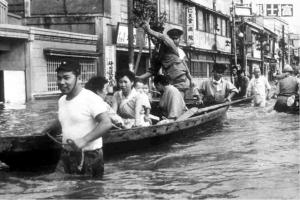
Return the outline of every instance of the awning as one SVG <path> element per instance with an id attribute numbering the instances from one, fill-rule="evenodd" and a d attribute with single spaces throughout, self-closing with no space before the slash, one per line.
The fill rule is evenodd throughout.
<path id="1" fill-rule="evenodd" d="M 76 50 L 62 49 L 50 48 L 46 48 L 44 49 L 44 53 L 46 56 L 50 56 L 67 57 L 85 58 L 90 59 L 96 59 L 98 58 L 100 54 L 96 52 L 92 51 L 82 50 Z"/>
<path id="2" fill-rule="evenodd" d="M 254 31 L 256 29 L 262 31 L 264 30 L 264 27 L 259 25 L 259 24 L 254 23 L 249 21 L 244 22 L 250 26 L 250 27 L 255 28 Z"/>

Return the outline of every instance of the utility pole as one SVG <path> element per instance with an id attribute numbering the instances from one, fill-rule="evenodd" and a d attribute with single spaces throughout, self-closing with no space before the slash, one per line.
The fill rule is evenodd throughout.
<path id="1" fill-rule="evenodd" d="M 284 68 L 285 62 L 285 28 L 283 24 L 282 27 L 282 42 L 281 46 L 282 54 L 282 70 Z"/>
<path id="2" fill-rule="evenodd" d="M 246 38 L 245 40 L 246 34 L 246 27 L 244 19 L 244 17 L 241 18 L 241 23 L 240 28 L 241 26 L 241 32 L 243 33 L 243 37 L 241 39 L 241 44 L 242 60 L 242 70 L 248 71 L 247 70 L 247 47 L 245 43 L 246 43 Z"/>
<path id="3" fill-rule="evenodd" d="M 133 33 L 133 24 L 131 18 L 132 20 L 133 6 L 133 0 L 127 0 L 128 4 L 128 47 L 129 65 L 129 70 L 134 71 L 133 66 L 134 68 L 134 49 L 133 38 L 134 40 Z"/>
<path id="4" fill-rule="evenodd" d="M 232 50 L 234 54 L 234 65 L 237 66 L 237 55 L 236 48 L 237 50 L 236 45 L 236 29 L 235 14 L 235 5 L 233 0 L 232 3 L 232 45 L 233 49 Z"/>

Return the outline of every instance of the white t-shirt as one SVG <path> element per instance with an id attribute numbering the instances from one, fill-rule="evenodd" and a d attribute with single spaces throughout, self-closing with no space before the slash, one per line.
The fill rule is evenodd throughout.
<path id="1" fill-rule="evenodd" d="M 66 100 L 66 95 L 62 96 L 59 100 L 58 105 L 58 115 L 62 128 L 62 132 L 63 140 L 64 144 L 68 138 L 74 140 L 83 137 L 95 128 L 97 124 L 95 118 L 97 115 L 108 111 L 107 106 L 101 97 L 90 91 L 83 88 L 77 96 L 70 100 Z M 97 149 L 102 147 L 102 138 L 100 137 L 87 145 L 83 150 L 92 150 Z"/>

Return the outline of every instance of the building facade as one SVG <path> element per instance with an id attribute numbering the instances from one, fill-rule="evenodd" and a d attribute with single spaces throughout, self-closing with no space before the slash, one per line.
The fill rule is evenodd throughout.
<path id="1" fill-rule="evenodd" d="M 82 85 L 92 76 L 97 74 L 97 64 L 99 55 L 96 51 L 97 37 L 94 35 L 70 32 L 46 29 L 19 25 L 3 23 L 0 26 L 0 102 L 20 103 L 40 97 L 51 95 L 59 93 L 56 83 L 56 74 L 55 70 L 60 63 L 66 59 L 76 59 L 81 63 L 82 77 Z M 6 15 L 0 15 L 7 18 L 2 22 L 16 21 L 17 17 L 6 13 Z M 9 20 L 11 16 L 14 18 Z M 16 22 L 21 24 L 23 22 Z"/>

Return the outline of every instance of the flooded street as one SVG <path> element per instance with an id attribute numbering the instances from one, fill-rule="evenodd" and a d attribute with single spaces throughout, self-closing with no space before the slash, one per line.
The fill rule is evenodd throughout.
<path id="1" fill-rule="evenodd" d="M 235 106 L 230 108 L 225 119 L 219 122 L 207 124 L 198 130 L 170 140 L 148 149 L 115 157 L 106 161 L 105 166 L 105 174 L 103 180 L 88 180 L 79 178 L 75 176 L 69 177 L 56 176 L 55 174 L 14 172 L 0 172 L 0 199 L 24 199 L 51 198 L 55 199 L 80 198 L 131 199 L 135 198 L 144 199 L 193 199 L 216 198 L 265 199 L 300 199 L 300 167 L 299 116 L 282 113 L 271 112 L 267 109 L 254 108 L 247 104 Z"/>

